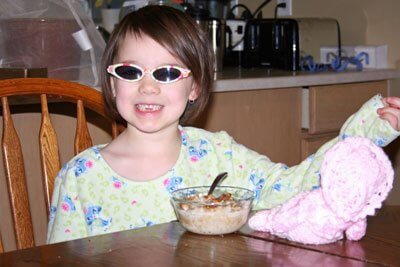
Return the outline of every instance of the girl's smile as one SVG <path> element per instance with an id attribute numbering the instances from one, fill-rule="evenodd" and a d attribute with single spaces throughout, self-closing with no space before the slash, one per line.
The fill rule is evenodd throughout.
<path id="1" fill-rule="evenodd" d="M 152 113 L 161 110 L 163 106 L 162 105 L 152 104 L 136 104 L 135 106 L 139 112 L 150 113 L 148 112 Z"/>

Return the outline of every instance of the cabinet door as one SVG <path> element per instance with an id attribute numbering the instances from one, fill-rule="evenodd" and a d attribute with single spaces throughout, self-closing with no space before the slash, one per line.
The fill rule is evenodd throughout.
<path id="1" fill-rule="evenodd" d="M 328 132 L 338 130 L 343 124 L 348 117 L 359 109 L 361 105 L 374 95 L 379 94 L 387 97 L 388 90 L 387 81 L 378 81 L 374 82 L 358 83 L 321 86 L 313 86 L 309 88 L 309 133 L 311 134 Z"/>
<path id="2" fill-rule="evenodd" d="M 313 154 L 324 144 L 337 136 L 339 133 L 338 131 L 321 134 L 310 135 L 305 131 L 302 132 L 303 137 L 301 141 L 301 159 L 303 160 L 309 156 L 309 155 Z"/>
<path id="3" fill-rule="evenodd" d="M 289 165 L 297 164 L 300 160 L 301 103 L 301 88 L 288 88 L 286 89 L 271 89 L 228 92 L 218 92 L 212 93 L 209 105 L 206 111 L 195 125 L 210 131 L 216 131 L 225 130 L 238 142 L 258 152 L 267 156 L 274 162 L 283 162 Z"/>

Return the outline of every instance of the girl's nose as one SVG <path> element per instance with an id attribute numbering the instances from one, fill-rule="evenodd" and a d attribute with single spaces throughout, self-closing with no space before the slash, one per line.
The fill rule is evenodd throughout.
<path id="1" fill-rule="evenodd" d="M 154 94 L 158 94 L 160 93 L 160 89 L 159 85 L 161 85 L 155 81 L 149 74 L 146 74 L 139 82 L 139 87 L 138 89 L 140 94 L 149 94 L 147 95 Z"/>

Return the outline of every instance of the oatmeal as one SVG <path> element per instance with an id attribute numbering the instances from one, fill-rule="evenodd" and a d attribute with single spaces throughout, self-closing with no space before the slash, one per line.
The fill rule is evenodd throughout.
<path id="1" fill-rule="evenodd" d="M 192 232 L 200 234 L 210 235 L 214 235 L 231 233 L 238 230 L 246 223 L 251 207 L 252 197 L 245 199 L 234 197 L 232 193 L 228 192 L 224 192 L 217 196 L 200 193 L 187 196 L 182 198 L 181 201 L 175 201 L 174 204 L 175 210 L 178 218 L 183 227 Z"/>

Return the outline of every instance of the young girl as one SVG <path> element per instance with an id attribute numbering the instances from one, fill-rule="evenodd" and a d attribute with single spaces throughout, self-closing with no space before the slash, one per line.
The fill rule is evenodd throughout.
<path id="1" fill-rule="evenodd" d="M 269 159 L 237 143 L 225 132 L 212 133 L 201 129 L 180 126 L 186 125 L 198 115 L 205 107 L 213 81 L 213 60 L 207 38 L 199 29 L 196 23 L 184 13 L 173 8 L 162 6 L 147 6 L 126 16 L 116 28 L 107 44 L 102 63 L 102 86 L 106 102 L 114 117 L 126 121 L 128 128 L 109 144 L 95 146 L 76 156 L 62 168 L 55 182 L 48 232 L 48 243 L 57 242 L 168 222 L 177 219 L 169 199 L 171 192 L 179 188 L 212 184 L 213 177 L 222 172 L 228 172 L 229 176 L 222 184 L 243 187 L 253 190 L 255 195 L 254 210 L 271 208 L 288 200 L 299 193 L 319 186 L 319 170 L 324 152 L 341 138 L 354 135 L 367 137 L 381 146 L 386 145 L 399 135 L 400 100 L 392 97 L 383 100 L 378 96 L 373 97 L 345 123 L 339 137 L 323 146 L 314 156 L 307 159 L 299 165 L 290 168 L 283 164 L 272 163 Z"/>

